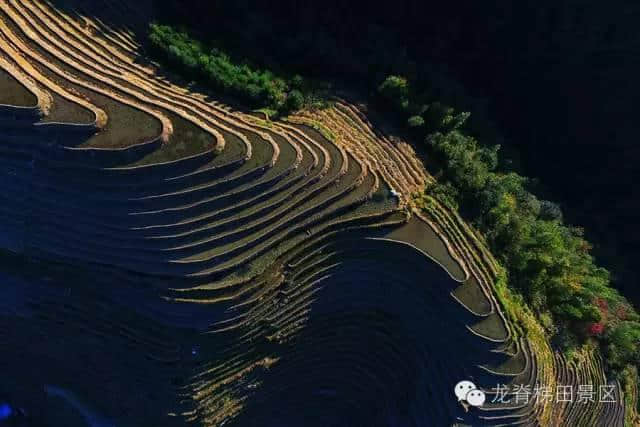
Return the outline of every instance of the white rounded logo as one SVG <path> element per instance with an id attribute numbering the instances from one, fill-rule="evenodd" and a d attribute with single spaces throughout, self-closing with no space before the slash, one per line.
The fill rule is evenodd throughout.
<path id="1" fill-rule="evenodd" d="M 484 392 L 480 390 L 476 389 L 475 389 L 468 392 L 465 399 L 469 404 L 470 405 L 476 407 L 482 406 L 485 402 L 486 397 Z"/>
<path id="2" fill-rule="evenodd" d="M 466 400 L 467 392 L 468 394 L 471 390 L 475 390 L 476 388 L 475 384 L 470 381 L 459 381 L 461 382 L 457 383 L 454 389 L 454 392 L 459 401 Z"/>

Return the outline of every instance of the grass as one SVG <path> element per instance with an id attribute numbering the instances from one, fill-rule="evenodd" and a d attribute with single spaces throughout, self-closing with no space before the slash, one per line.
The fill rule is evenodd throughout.
<path id="1" fill-rule="evenodd" d="M 306 125 L 317 131 L 326 139 L 331 142 L 335 143 L 337 139 L 336 135 L 329 129 L 320 122 L 303 118 L 293 117 L 289 117 L 284 120 L 296 124 Z"/>
<path id="2" fill-rule="evenodd" d="M 631 427 L 638 426 L 640 422 L 640 417 L 638 413 L 640 410 L 640 401 L 638 398 L 638 368 L 634 366 L 627 366 L 621 373 L 624 390 L 625 423 L 625 427 Z"/>
<path id="3" fill-rule="evenodd" d="M 278 111 L 270 108 L 262 108 L 254 110 L 254 111 L 259 113 L 263 113 L 268 121 L 273 118 L 276 118 L 278 114 Z"/>

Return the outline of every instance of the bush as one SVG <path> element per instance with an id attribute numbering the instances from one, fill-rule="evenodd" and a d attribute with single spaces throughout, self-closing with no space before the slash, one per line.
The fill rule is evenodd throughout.
<path id="1" fill-rule="evenodd" d="M 302 89 L 305 82 L 304 81 L 303 77 L 299 75 L 294 75 L 291 80 L 291 82 L 290 84 L 292 88 L 297 89 Z"/>
<path id="2" fill-rule="evenodd" d="M 296 89 L 290 92 L 287 97 L 285 104 L 285 111 L 290 112 L 300 110 L 304 105 L 305 99 L 303 93 Z"/>
<path id="3" fill-rule="evenodd" d="M 292 111 L 302 108 L 305 98 L 301 91 L 305 83 L 301 76 L 294 76 L 289 84 L 283 79 L 274 75 L 270 71 L 254 69 L 245 64 L 234 63 L 229 56 L 217 49 L 208 49 L 202 44 L 188 35 L 169 26 L 151 23 L 148 38 L 152 51 L 190 78 L 202 80 L 215 88 L 233 96 L 237 96 L 254 108 L 268 108 L 283 112 Z M 290 86 L 296 88 L 289 92 Z"/>
<path id="4" fill-rule="evenodd" d="M 588 333 L 593 336 L 599 336 L 603 333 L 604 329 L 604 325 L 601 323 L 591 323 L 588 328 Z"/>
<path id="5" fill-rule="evenodd" d="M 546 200 L 540 201 L 540 212 L 539 214 L 541 219 L 549 220 L 553 220 L 563 222 L 563 215 L 560 207 L 556 204 Z"/>
<path id="6" fill-rule="evenodd" d="M 407 110 L 409 103 L 408 94 L 409 96 L 409 89 L 407 79 L 403 77 L 391 75 L 386 78 L 378 87 L 378 92 L 383 98 L 392 103 L 392 105 L 403 110 Z"/>
<path id="7" fill-rule="evenodd" d="M 434 182 L 425 187 L 425 193 L 430 195 L 445 205 L 453 209 L 458 209 L 458 203 L 459 193 L 457 189 L 452 185 L 448 182 L 444 183 Z"/>
<path id="8" fill-rule="evenodd" d="M 425 123 L 423 118 L 419 115 L 415 115 L 408 118 L 407 123 L 410 128 L 414 128 L 423 127 Z"/>
<path id="9" fill-rule="evenodd" d="M 637 322 L 625 321 L 610 330 L 606 337 L 608 344 L 606 351 L 607 361 L 613 367 L 619 369 L 628 364 L 636 365 L 640 362 L 640 358 L 638 352 L 638 347 L 640 344 L 640 324 Z"/>

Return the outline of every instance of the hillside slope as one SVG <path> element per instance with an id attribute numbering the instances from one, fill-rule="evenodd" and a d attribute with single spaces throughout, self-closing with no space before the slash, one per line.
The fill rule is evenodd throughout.
<path id="1" fill-rule="evenodd" d="M 99 19 L 71 0 L 58 8 L 43 0 L 12 0 L 0 3 L 0 199 L 1 294 L 0 305 L 3 380 L 0 397 L 25 412 L 30 425 L 308 425 L 599 425 L 624 426 L 624 397 L 619 383 L 607 378 L 598 354 L 587 350 L 570 362 L 555 352 L 530 312 L 513 300 L 504 286 L 502 272 L 481 238 L 458 214 L 434 200 L 418 207 L 411 195 L 433 179 L 409 143 L 381 132 L 368 121 L 365 107 L 339 98 L 328 109 L 300 112 L 278 121 L 230 107 L 167 76 L 143 55 L 137 34 L 144 5 L 117 0 L 102 0 Z M 496 384 L 526 387 L 610 386 L 615 402 L 557 402 L 541 399 L 497 401 Z M 453 397 L 453 387 L 461 379 L 471 379 L 487 393 L 487 405 L 467 410 Z"/>

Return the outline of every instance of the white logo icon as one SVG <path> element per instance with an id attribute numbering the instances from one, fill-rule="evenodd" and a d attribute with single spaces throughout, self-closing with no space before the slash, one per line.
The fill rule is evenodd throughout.
<path id="1" fill-rule="evenodd" d="M 466 400 L 466 394 L 472 390 L 475 390 L 476 388 L 475 384 L 470 381 L 460 381 L 455 387 L 454 392 L 459 401 Z"/>
<path id="2" fill-rule="evenodd" d="M 486 397 L 484 392 L 476 388 L 475 384 L 470 381 L 461 381 L 454 387 L 454 392 L 459 401 L 466 401 L 470 405 L 476 407 L 482 406 L 485 403 Z"/>
<path id="3" fill-rule="evenodd" d="M 471 406 L 477 407 L 482 406 L 485 402 L 486 397 L 484 392 L 476 389 L 477 390 L 472 390 L 467 393 L 466 400 Z"/>

